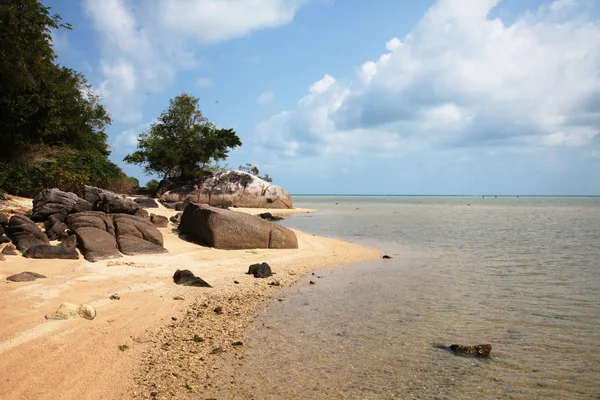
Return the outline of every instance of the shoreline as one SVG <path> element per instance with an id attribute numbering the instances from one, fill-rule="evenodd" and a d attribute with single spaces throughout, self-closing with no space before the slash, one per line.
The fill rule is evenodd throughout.
<path id="1" fill-rule="evenodd" d="M 296 231 L 299 243 L 298 250 L 217 250 L 182 241 L 171 226 L 161 229 L 169 254 L 147 256 L 126 256 L 119 259 L 90 263 L 80 260 L 35 260 L 14 256 L 0 263 L 0 299 L 4 306 L 0 311 L 0 317 L 5 322 L 0 328 L 0 368 L 3 378 L 0 388 L 0 397 L 8 399 L 80 398 L 178 398 L 195 397 L 227 384 L 227 369 L 232 367 L 237 357 L 243 356 L 243 346 L 233 346 L 243 335 L 266 300 L 314 270 L 378 259 L 380 252 L 351 243 Z M 45 321 L 43 316 L 54 312 L 62 302 L 86 303 L 96 307 L 98 314 L 94 320 Z M 189 269 L 213 285 L 212 289 L 177 286 L 171 281 L 175 269 Z M 265 279 L 258 279 L 246 274 L 249 264 L 267 261 L 276 275 Z M 49 278 L 26 283 L 8 283 L 5 276 L 23 271 L 41 272 Z M 273 210 L 251 209 L 254 213 L 269 212 L 275 215 L 290 215 L 295 210 Z M 169 216 L 177 212 L 160 207 L 149 212 Z M 121 300 L 108 299 L 114 293 L 119 293 Z M 223 314 L 214 313 L 215 307 L 222 307 Z M 298 208 L 296 212 L 315 212 Z M 216 375 L 214 367 L 223 372 Z"/>

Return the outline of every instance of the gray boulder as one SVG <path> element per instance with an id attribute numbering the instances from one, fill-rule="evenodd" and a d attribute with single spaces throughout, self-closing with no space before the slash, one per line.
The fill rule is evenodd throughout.
<path id="1" fill-rule="evenodd" d="M 232 207 L 277 208 L 293 208 L 291 197 L 287 191 L 282 188 L 243 171 L 228 171 L 230 172 L 212 174 L 208 173 L 205 179 L 181 182 L 164 180 L 158 190 L 162 194 L 160 198 L 162 202 L 175 203 L 188 200 L 196 203 L 213 205 L 222 204 Z"/>
<path id="2" fill-rule="evenodd" d="M 8 236 L 15 245 L 21 252 L 25 252 L 30 247 L 40 245 L 49 245 L 49 241 L 47 235 L 37 226 L 38 225 L 26 216 L 14 215 L 10 219 L 6 232 Z"/>
<path id="3" fill-rule="evenodd" d="M 140 207 L 145 208 L 158 208 L 158 206 L 157 202 L 153 199 L 149 197 L 136 197 L 134 200 Z"/>
<path id="4" fill-rule="evenodd" d="M 40 192 L 33 198 L 33 205 L 32 220 L 39 221 L 43 221 L 47 220 L 49 216 L 54 215 L 59 221 L 64 221 L 65 217 L 69 214 L 79 199 L 79 198 L 75 193 L 65 192 L 55 188 L 53 189 L 47 189 Z"/>
<path id="5" fill-rule="evenodd" d="M 67 225 L 63 222 L 57 218 L 56 214 L 54 214 L 49 216 L 47 220 L 44 223 L 46 234 L 49 240 L 55 240 L 62 239 L 66 237 L 66 233 Z"/>
<path id="6" fill-rule="evenodd" d="M 123 196 L 118 195 L 110 191 L 86 185 L 83 192 L 84 199 L 91 204 L 94 211 L 102 211 L 106 213 L 117 213 L 134 214 L 141 208 L 138 204 L 132 200 L 128 199 Z"/>
<path id="7" fill-rule="evenodd" d="M 265 278 L 269 277 L 273 275 L 270 265 L 265 262 L 261 263 L 258 263 L 250 265 L 247 274 L 251 274 L 252 275 L 256 278 Z"/>
<path id="8" fill-rule="evenodd" d="M 14 282 L 27 282 L 34 281 L 37 279 L 46 278 L 46 276 L 33 272 L 26 271 L 24 272 L 7 277 L 6 280 Z"/>
<path id="9" fill-rule="evenodd" d="M 124 254 L 128 255 L 164 253 L 168 251 L 163 246 L 163 236 L 153 223 L 146 219 L 126 214 L 115 214 L 113 217 L 114 224 L 117 235 L 117 241 L 120 251 Z"/>
<path id="10" fill-rule="evenodd" d="M 108 259 L 122 257 L 117 246 L 115 230 L 112 218 L 104 213 L 91 211 L 92 212 L 83 212 L 69 215 L 66 220 L 69 229 L 75 233 L 79 247 L 86 260 L 93 262 Z"/>
<path id="11" fill-rule="evenodd" d="M 179 227 L 180 232 L 201 245 L 222 249 L 250 249 L 257 248 L 290 249 L 298 248 L 297 238 L 294 232 L 277 224 L 244 213 L 223 209 L 201 204 L 191 203 L 184 210 Z"/>
<path id="12" fill-rule="evenodd" d="M 31 247 L 23 254 L 26 258 L 49 259 L 79 259 L 79 254 L 76 249 L 72 249 L 67 247 L 54 246 L 46 245 L 40 245 Z"/>
<path id="13" fill-rule="evenodd" d="M 164 216 L 153 214 L 150 215 L 150 220 L 155 226 L 159 228 L 163 228 L 168 227 L 168 225 L 169 219 L 165 216 Z"/>

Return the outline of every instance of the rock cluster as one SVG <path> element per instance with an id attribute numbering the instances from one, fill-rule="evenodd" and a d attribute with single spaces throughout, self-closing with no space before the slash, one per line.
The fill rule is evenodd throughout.
<path id="1" fill-rule="evenodd" d="M 176 208 L 176 204 L 188 200 L 196 203 L 234 207 L 273 208 L 293 208 L 291 197 L 287 191 L 280 187 L 272 184 L 246 172 L 238 171 L 231 171 L 222 173 L 208 173 L 204 179 L 185 181 L 175 181 L 163 180 L 158 192 L 162 194 L 160 199 L 163 205 L 169 204 Z"/>

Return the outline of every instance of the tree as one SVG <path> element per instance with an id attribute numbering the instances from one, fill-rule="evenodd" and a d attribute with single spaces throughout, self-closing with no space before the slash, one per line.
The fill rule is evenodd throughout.
<path id="1" fill-rule="evenodd" d="M 138 141 L 137 150 L 123 158 L 125 162 L 144 166 L 146 174 L 159 174 L 165 178 L 172 177 L 192 177 L 203 171 L 209 163 L 226 159 L 230 150 L 243 144 L 233 129 L 219 129 L 203 116 L 199 108 L 199 99 L 185 92 L 171 100 L 169 108 L 162 113 L 156 122 L 152 124 L 148 131 L 141 134 Z"/>
<path id="2" fill-rule="evenodd" d="M 261 179 L 267 182 L 272 183 L 272 179 L 267 173 L 263 176 L 258 175 L 260 174 L 259 169 L 255 166 L 249 163 L 245 163 L 244 165 L 239 165 L 239 170 L 249 173 L 256 176 Z"/>

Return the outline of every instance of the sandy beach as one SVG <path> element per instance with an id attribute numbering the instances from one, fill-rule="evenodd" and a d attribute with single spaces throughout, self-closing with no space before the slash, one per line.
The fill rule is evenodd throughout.
<path id="1" fill-rule="evenodd" d="M 296 231 L 300 248 L 296 250 L 218 250 L 183 241 L 178 237 L 173 224 L 161 229 L 167 254 L 140 256 L 126 256 L 120 259 L 92 263 L 82 260 L 35 260 L 17 256 L 6 256 L 6 261 L 0 263 L 0 356 L 0 399 L 119 399 L 140 398 L 205 398 L 216 387 L 222 393 L 231 382 L 228 368 L 234 359 L 243 356 L 243 346 L 238 343 L 259 309 L 263 300 L 275 294 L 279 287 L 288 286 L 315 269 L 375 259 L 380 256 L 376 251 L 349 243 Z M 57 310 L 62 302 L 91 304 L 98 313 L 94 320 L 79 319 L 63 321 L 46 320 L 44 316 Z M 173 283 L 172 276 L 177 269 L 188 269 L 211 284 L 213 288 L 181 287 Z M 276 275 L 265 279 L 258 279 L 246 274 L 249 264 L 267 261 Z M 15 283 L 6 281 L 5 277 L 25 271 L 37 272 L 48 277 L 34 282 Z M 314 211 L 301 209 L 288 210 L 234 209 L 255 214 L 267 211 L 280 216 Z M 162 207 L 147 211 L 169 216 L 177 212 Z M 112 294 L 118 294 L 121 300 L 110 300 Z M 218 306 L 223 312 L 214 312 Z"/>

